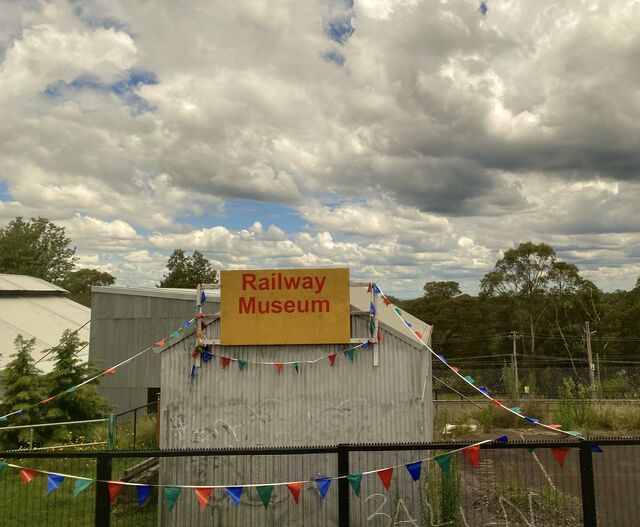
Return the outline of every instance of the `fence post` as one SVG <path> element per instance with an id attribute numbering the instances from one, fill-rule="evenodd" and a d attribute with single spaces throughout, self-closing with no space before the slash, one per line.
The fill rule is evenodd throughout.
<path id="1" fill-rule="evenodd" d="M 337 452 L 338 456 L 338 472 L 339 476 L 343 476 L 338 480 L 338 501 L 339 523 L 339 527 L 349 527 L 350 521 L 350 504 L 349 483 L 346 477 L 349 473 L 349 450 L 347 445 L 342 444 L 338 446 Z"/>
<path id="2" fill-rule="evenodd" d="M 134 410 L 134 414 L 133 433 L 133 448 L 135 451 L 136 447 L 136 443 L 137 423 L 137 408 L 135 408 Z"/>
<path id="3" fill-rule="evenodd" d="M 110 498 L 106 481 L 110 481 L 112 477 L 112 457 L 105 453 L 97 455 L 96 480 L 97 478 L 96 487 L 95 518 L 95 527 L 110 527 Z"/>
<path id="4" fill-rule="evenodd" d="M 115 418 L 113 413 L 110 413 L 107 420 L 108 444 L 108 450 L 113 450 L 115 447 Z"/>
<path id="5" fill-rule="evenodd" d="M 579 448 L 580 470 L 581 491 L 582 497 L 583 523 L 585 527 L 597 527 L 596 507 L 592 452 L 592 443 L 586 441 L 582 441 Z"/>

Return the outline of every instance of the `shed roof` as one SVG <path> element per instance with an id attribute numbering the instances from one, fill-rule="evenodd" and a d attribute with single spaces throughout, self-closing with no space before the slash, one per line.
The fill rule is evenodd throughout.
<path id="1" fill-rule="evenodd" d="M 57 345 L 65 329 L 76 330 L 91 319 L 90 309 L 64 297 L 65 290 L 43 280 L 26 276 L 0 274 L 0 292 L 11 291 L 11 295 L 0 295 L 0 369 L 13 359 L 11 355 L 15 354 L 14 340 L 19 333 L 26 338 L 36 338 L 35 347 L 33 356 L 36 361 L 41 360 L 36 367 L 45 372 L 51 371 L 53 364 L 49 357 L 42 360 L 42 351 Z M 89 325 L 79 331 L 79 338 L 84 341 L 89 341 Z M 80 354 L 81 360 L 88 360 L 88 346 Z M 52 296 L 52 292 L 60 293 Z"/>
<path id="2" fill-rule="evenodd" d="M 156 288 L 134 287 L 102 286 L 92 286 L 92 292 L 99 293 L 152 297 L 169 298 L 173 298 L 185 300 L 195 301 L 196 295 L 196 289 L 172 288 Z M 207 297 L 211 299 L 219 298 L 219 290 L 206 290 Z"/>

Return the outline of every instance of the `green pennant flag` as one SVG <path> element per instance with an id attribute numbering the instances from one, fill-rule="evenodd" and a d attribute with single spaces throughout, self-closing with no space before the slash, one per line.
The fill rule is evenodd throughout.
<path id="1" fill-rule="evenodd" d="M 175 338 L 179 338 L 180 336 L 180 332 L 178 331 L 173 331 L 170 335 L 170 337 Z"/>
<path id="2" fill-rule="evenodd" d="M 373 319 L 374 318 L 370 318 L 369 328 L 371 337 L 373 337 L 373 336 L 375 332 L 375 323 Z"/>
<path id="3" fill-rule="evenodd" d="M 350 361 L 353 362 L 354 360 L 355 353 L 355 349 L 350 349 L 345 352 Z"/>
<path id="4" fill-rule="evenodd" d="M 73 497 L 76 497 L 93 483 L 93 480 L 87 479 L 76 479 L 75 482 L 73 492 Z"/>
<path id="5" fill-rule="evenodd" d="M 574 436 L 582 436 L 582 434 L 578 431 L 566 431 L 566 433 L 571 435 Z"/>
<path id="6" fill-rule="evenodd" d="M 72 393 L 76 391 L 77 387 L 78 386 L 72 386 L 64 391 L 64 393 Z"/>
<path id="7" fill-rule="evenodd" d="M 518 414 L 521 414 L 522 412 L 521 408 L 519 407 L 513 407 L 508 409 Z"/>
<path id="8" fill-rule="evenodd" d="M 267 509 L 271 499 L 272 494 L 274 487 L 271 485 L 266 485 L 264 486 L 256 486 L 256 490 L 266 510 Z"/>
<path id="9" fill-rule="evenodd" d="M 470 376 L 466 375 L 468 376 L 464 376 L 464 379 L 471 384 L 474 384 L 474 379 Z"/>
<path id="10" fill-rule="evenodd" d="M 0 473 L 2 473 L 6 468 L 8 463 L 0 461 Z"/>
<path id="11" fill-rule="evenodd" d="M 452 454 L 444 454 L 435 458 L 436 463 L 437 463 L 442 471 L 443 475 L 449 476 L 452 456 Z"/>
<path id="12" fill-rule="evenodd" d="M 361 482 L 363 475 L 362 473 L 355 473 L 347 475 L 347 478 L 355 494 L 359 497 L 361 489 Z"/>
<path id="13" fill-rule="evenodd" d="M 247 361 L 238 359 L 238 364 L 239 368 L 241 371 L 244 370 L 247 365 Z"/>
<path id="14" fill-rule="evenodd" d="M 182 487 L 164 487 L 164 493 L 167 504 L 168 510 L 171 511 L 175 505 L 182 491 Z"/>
<path id="15" fill-rule="evenodd" d="M 402 314 L 400 309 L 398 308 L 394 308 L 394 311 L 399 315 L 401 315 Z"/>
<path id="16" fill-rule="evenodd" d="M 299 374 L 299 364 L 298 362 L 294 362 L 293 366 L 297 374 L 298 372 Z"/>
<path id="17" fill-rule="evenodd" d="M 535 449 L 536 448 L 531 447 L 527 447 L 526 449 L 529 453 L 533 453 Z"/>

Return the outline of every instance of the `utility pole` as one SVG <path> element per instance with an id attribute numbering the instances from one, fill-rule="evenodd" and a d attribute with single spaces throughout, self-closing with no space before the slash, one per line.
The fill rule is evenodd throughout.
<path id="1" fill-rule="evenodd" d="M 585 324 L 586 344 L 587 350 L 589 369 L 591 388 L 592 399 L 596 399 L 596 386 L 594 372 L 595 374 L 595 367 L 593 363 L 591 343 L 591 334 L 589 325 L 589 321 L 586 321 Z"/>
<path id="2" fill-rule="evenodd" d="M 514 388 L 516 400 L 519 400 L 519 385 L 518 370 L 516 348 L 516 342 L 518 335 L 516 331 L 512 331 L 511 333 L 513 348 L 513 353 L 512 360 L 514 372 L 514 378 L 515 386 Z"/>

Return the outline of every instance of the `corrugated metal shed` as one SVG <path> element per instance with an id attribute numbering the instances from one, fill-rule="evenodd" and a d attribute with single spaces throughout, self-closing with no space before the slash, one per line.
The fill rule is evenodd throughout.
<path id="1" fill-rule="evenodd" d="M 65 290 L 43 280 L 27 276 L 2 274 L 0 280 L 0 368 L 12 360 L 11 355 L 15 353 L 14 340 L 18 334 L 28 338 L 36 338 L 34 355 L 38 368 L 45 372 L 50 372 L 54 364 L 48 359 L 41 360 L 43 356 L 42 351 L 57 345 L 65 329 L 76 330 L 91 319 L 91 309 L 64 297 Z M 79 338 L 84 341 L 89 341 L 89 325 L 79 331 Z M 79 355 L 84 360 L 88 360 L 89 349 L 85 348 Z"/>
<path id="2" fill-rule="evenodd" d="M 152 288 L 135 288 L 104 286 L 93 286 L 92 291 L 91 332 L 91 351 L 90 360 L 106 368 L 128 358 L 179 328 L 195 314 L 196 291 L 188 289 Z M 103 377 L 98 390 L 119 412 L 146 404 L 160 386 L 160 362 L 158 357 L 151 352 L 142 355 L 119 370 L 116 375 Z M 219 304 L 217 293 L 208 291 L 206 309 L 210 312 L 217 312 Z"/>
<path id="3" fill-rule="evenodd" d="M 211 346 L 216 358 L 198 368 L 196 379 L 190 380 L 195 335 L 191 334 L 161 351 L 161 427 L 160 442 L 162 448 L 196 448 L 335 445 L 340 443 L 369 442 L 427 441 L 432 439 L 431 357 L 415 340 L 404 323 L 394 313 L 388 324 L 384 308 L 380 306 L 378 320 L 383 339 L 376 345 L 380 366 L 374 366 L 373 350 L 357 351 L 353 363 L 342 352 L 350 345 L 238 346 Z M 336 460 L 330 456 L 307 455 L 280 459 L 253 456 L 249 459 L 203 458 L 162 458 L 160 462 L 160 484 L 202 484 L 257 483 L 269 481 L 296 481 L 317 474 L 337 474 Z M 268 512 L 263 510 L 255 496 L 247 491 L 247 503 L 254 504 L 236 509 L 224 503 L 215 506 L 216 520 L 209 514 L 198 514 L 198 507 L 192 496 L 185 496 L 172 513 L 162 515 L 162 525 L 233 526 L 266 525 L 301 525 L 302 515 L 313 526 L 335 525 L 337 521 L 335 492 L 323 502 L 311 495 L 298 507 L 292 509 L 285 493 L 274 501 Z M 368 295 L 352 294 L 351 339 L 367 339 L 369 335 Z M 272 366 L 253 364 L 252 361 L 282 362 L 310 360 L 338 352 L 334 367 L 325 359 L 315 364 L 301 364 L 299 372 L 287 364 L 279 375 Z M 212 316 L 204 331 L 207 339 L 219 339 L 219 316 Z M 243 371 L 235 361 L 222 369 L 219 355 L 249 361 Z M 430 336 L 430 326 L 412 317 L 409 322 Z"/>

